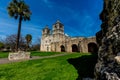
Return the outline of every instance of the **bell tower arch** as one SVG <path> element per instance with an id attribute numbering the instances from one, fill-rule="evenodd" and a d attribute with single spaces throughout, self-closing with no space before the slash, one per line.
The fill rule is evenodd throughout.
<path id="1" fill-rule="evenodd" d="M 50 35 L 50 30 L 47 25 L 44 29 L 43 27 L 42 34 L 42 38 L 44 38 Z"/>

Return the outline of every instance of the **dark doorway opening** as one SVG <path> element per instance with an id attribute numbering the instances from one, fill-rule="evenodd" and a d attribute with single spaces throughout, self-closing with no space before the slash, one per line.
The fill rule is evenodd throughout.
<path id="1" fill-rule="evenodd" d="M 97 53 L 98 51 L 98 47 L 96 43 L 89 43 L 88 46 L 88 52 L 93 53 Z"/>
<path id="2" fill-rule="evenodd" d="M 65 52 L 65 48 L 62 44 L 61 47 L 61 52 Z"/>
<path id="3" fill-rule="evenodd" d="M 47 47 L 47 51 L 49 51 L 49 47 Z"/>
<path id="4" fill-rule="evenodd" d="M 75 44 L 73 44 L 72 47 L 72 52 L 78 52 L 78 46 Z"/>

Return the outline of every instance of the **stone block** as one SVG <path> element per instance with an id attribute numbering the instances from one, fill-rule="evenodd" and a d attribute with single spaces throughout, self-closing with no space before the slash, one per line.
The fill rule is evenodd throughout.
<path id="1" fill-rule="evenodd" d="M 11 60 L 17 60 L 30 59 L 30 52 L 19 51 L 17 52 L 9 53 L 8 59 Z"/>

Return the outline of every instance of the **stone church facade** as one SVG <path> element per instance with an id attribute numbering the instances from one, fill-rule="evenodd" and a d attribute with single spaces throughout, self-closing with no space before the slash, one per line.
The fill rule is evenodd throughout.
<path id="1" fill-rule="evenodd" d="M 45 51 L 49 52 L 47 51 L 51 52 L 49 51 L 54 52 L 84 52 L 82 53 L 92 52 L 92 53 L 97 51 L 96 37 L 87 37 L 89 38 L 83 37 L 71 37 L 67 35 L 65 35 L 64 30 L 64 26 L 58 19 L 57 21 L 54 25 L 53 23 L 52 30 L 49 29 L 47 25 L 42 31 L 42 36 L 41 40 L 40 51 Z"/>

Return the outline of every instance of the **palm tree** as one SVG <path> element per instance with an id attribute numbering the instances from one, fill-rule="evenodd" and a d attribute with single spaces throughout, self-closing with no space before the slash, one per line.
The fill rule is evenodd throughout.
<path id="1" fill-rule="evenodd" d="M 27 34 L 25 38 L 26 40 L 27 45 L 27 49 L 28 49 L 30 44 L 32 40 L 32 36 L 29 34 Z"/>
<path id="2" fill-rule="evenodd" d="M 8 13 L 10 16 L 16 18 L 14 19 L 19 19 L 18 30 L 16 44 L 16 51 L 18 51 L 19 46 L 19 42 L 21 30 L 21 25 L 23 20 L 26 21 L 26 20 L 30 20 L 30 17 L 31 13 L 29 9 L 29 6 L 25 4 L 26 3 L 22 0 L 12 0 L 8 6 L 7 8 L 8 12 Z"/>

